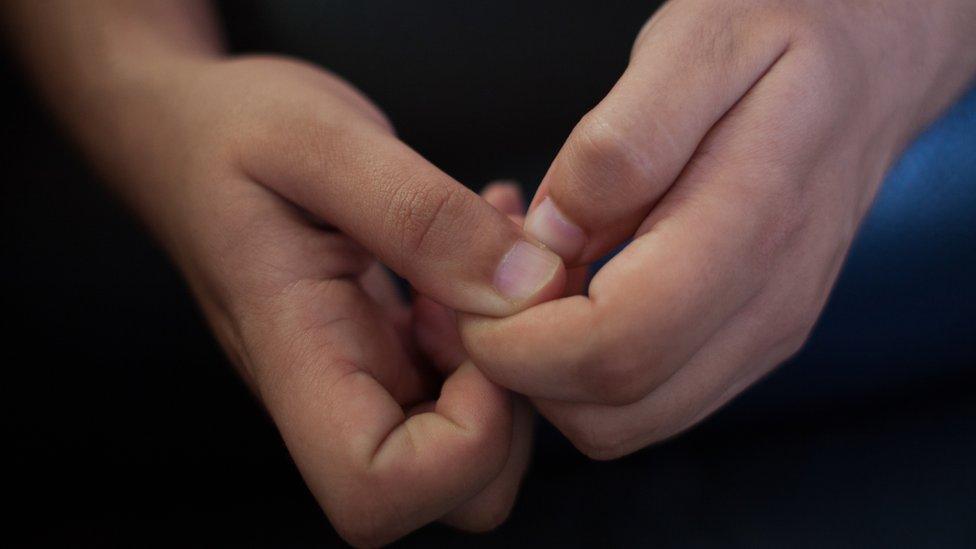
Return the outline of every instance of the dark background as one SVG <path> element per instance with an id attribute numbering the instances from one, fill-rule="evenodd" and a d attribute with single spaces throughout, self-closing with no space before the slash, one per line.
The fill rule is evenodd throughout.
<path id="1" fill-rule="evenodd" d="M 976 306 L 976 222 L 976 191 L 907 201 L 898 194 L 918 177 L 974 189 L 976 106 L 962 107 L 962 121 L 944 122 L 888 184 L 812 341 L 802 354 L 733 404 L 684 436 L 611 463 L 589 462 L 543 424 L 531 473 L 509 523 L 489 535 L 470 537 L 435 525 L 404 539 L 404 546 L 512 544 L 698 546 L 976 546 Z M 2 390 L 7 537 L 32 545 L 301 545 L 339 542 L 292 465 L 273 427 L 222 357 L 177 274 L 163 255 L 101 187 L 28 90 L 17 67 L 5 56 L 0 62 L 6 110 L 0 136 L 5 181 L 0 202 L 0 288 L 2 292 Z M 531 191 L 577 118 L 605 94 L 625 64 L 631 41 L 652 9 L 642 2 L 354 2 L 268 2 L 224 2 L 229 40 L 236 50 L 285 52 L 321 63 L 360 86 L 390 115 L 404 139 L 445 170 L 475 188 L 495 177 L 518 177 Z M 964 137 L 961 145 L 945 145 L 946 134 Z M 943 160 L 933 174 L 924 159 L 934 157 Z"/>

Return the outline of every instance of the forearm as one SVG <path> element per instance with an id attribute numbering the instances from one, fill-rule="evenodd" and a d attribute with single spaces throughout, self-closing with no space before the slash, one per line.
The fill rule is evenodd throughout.
<path id="1" fill-rule="evenodd" d="M 20 54 L 30 72 L 48 94 L 95 90 L 111 90 L 111 84 L 135 78 L 153 68 L 153 63 L 160 63 L 177 56 L 198 57 L 214 56 L 222 50 L 221 39 L 207 0 L 107 0 L 95 2 L 75 2 L 64 0 L 14 0 L 0 5 L 0 15 L 13 46 Z"/>
<path id="2" fill-rule="evenodd" d="M 0 10 L 7 36 L 31 77 L 56 116 L 65 124 L 88 155 L 101 165 L 113 155 L 112 148 L 133 138 L 131 125 L 147 122 L 149 105 L 178 80 L 183 66 L 219 55 L 222 51 L 221 40 L 210 6 L 205 0 L 108 0 L 95 2 L 15 0 L 0 5 Z"/>
<path id="3" fill-rule="evenodd" d="M 175 176 L 168 158 L 179 157 L 180 142 L 185 140 L 174 121 L 177 103 L 186 96 L 182 92 L 194 77 L 193 67 L 202 66 L 222 52 L 221 37 L 208 3 L 204 0 L 117 0 L 83 1 L 14 0 L 0 4 L 0 15 L 9 41 L 49 107 L 108 185 L 150 225 L 157 225 L 164 216 L 156 215 L 166 206 L 160 191 L 172 187 Z"/>
<path id="4" fill-rule="evenodd" d="M 900 57 L 909 61 L 902 65 L 901 86 L 914 87 L 919 129 L 927 125 L 956 99 L 976 78 L 976 7 L 976 3 L 971 0 L 937 0 L 933 2 L 920 2 L 908 1 L 907 6 L 914 13 L 893 29 L 893 35 L 887 46 L 889 52 L 894 49 L 913 50 Z M 918 40 L 910 39 L 920 31 L 923 36 Z"/>

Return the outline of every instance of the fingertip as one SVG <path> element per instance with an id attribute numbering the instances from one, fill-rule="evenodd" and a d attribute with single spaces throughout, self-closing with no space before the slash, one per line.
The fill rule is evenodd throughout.
<path id="1" fill-rule="evenodd" d="M 523 229 L 531 236 L 559 255 L 564 261 L 571 262 L 578 258 L 586 243 L 587 238 L 585 233 L 582 229 L 560 210 L 551 197 L 546 197 L 527 215 Z"/>
<path id="2" fill-rule="evenodd" d="M 519 240 L 509 249 L 496 269 L 493 280 L 493 285 L 498 292 L 511 302 L 517 305 L 520 309 L 558 297 L 565 286 L 565 267 L 561 258 L 550 250 L 524 240 Z"/>
<path id="3" fill-rule="evenodd" d="M 487 202 L 503 213 L 510 215 L 523 214 L 526 206 L 523 193 L 520 186 L 516 181 L 510 180 L 497 180 L 491 182 L 482 190 L 481 195 Z"/>

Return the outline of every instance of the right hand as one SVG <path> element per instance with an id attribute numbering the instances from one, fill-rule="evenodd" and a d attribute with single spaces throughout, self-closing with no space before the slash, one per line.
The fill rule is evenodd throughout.
<path id="1" fill-rule="evenodd" d="M 438 518 L 474 531 L 492 527 L 506 517 L 527 463 L 529 423 L 523 410 L 516 421 L 511 396 L 466 362 L 441 381 L 414 344 L 414 316 L 378 262 L 383 262 L 436 302 L 456 310 L 496 316 L 506 315 L 561 294 L 565 275 L 560 259 L 523 234 L 518 224 L 424 160 L 395 137 L 386 119 L 367 99 L 337 77 L 302 63 L 273 57 L 191 62 L 166 72 L 166 81 L 147 93 L 120 94 L 118 114 L 109 122 L 115 140 L 97 140 L 93 157 L 176 259 L 222 344 L 269 411 L 306 482 L 342 536 L 354 544 L 372 545 L 387 542 Z M 425 342 L 424 349 L 439 355 L 437 340 Z"/>

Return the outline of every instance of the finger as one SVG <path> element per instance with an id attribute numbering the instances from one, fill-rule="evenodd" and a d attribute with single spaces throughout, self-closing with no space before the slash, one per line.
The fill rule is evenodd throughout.
<path id="1" fill-rule="evenodd" d="M 516 397 L 513 408 L 514 420 L 511 448 L 508 460 L 502 472 L 479 494 L 442 518 L 443 522 L 460 529 L 469 531 L 480 532 L 491 530 L 503 523 L 509 515 L 517 497 L 521 483 L 530 462 L 534 427 L 534 409 L 524 400 Z"/>
<path id="2" fill-rule="evenodd" d="M 451 372 L 464 362 L 467 356 L 458 333 L 456 316 L 454 311 L 422 295 L 417 295 L 414 300 L 413 307 L 413 318 L 414 334 L 419 348 L 422 353 L 439 372 L 446 374 Z"/>
<path id="3" fill-rule="evenodd" d="M 424 295 L 417 294 L 413 302 L 414 333 L 420 349 L 441 373 L 450 373 L 460 365 L 467 356 L 457 331 L 457 322 L 455 312 Z M 520 215 L 525 211 L 525 201 L 518 184 L 510 181 L 494 181 L 486 186 L 481 194 L 485 201 L 521 225 Z"/>
<path id="4" fill-rule="evenodd" d="M 244 164 L 249 175 L 351 236 L 414 286 L 420 292 L 452 308 L 495 316 L 504 315 L 560 294 L 565 275 L 561 260 L 522 232 L 519 227 L 471 191 L 427 162 L 380 126 L 334 120 L 334 113 L 330 119 L 322 120 L 302 114 L 301 121 L 280 116 L 270 123 L 269 140 L 247 155 Z"/>
<path id="5" fill-rule="evenodd" d="M 490 183 L 482 190 L 481 195 L 484 200 L 500 212 L 510 217 L 524 215 L 526 206 L 524 197 L 521 189 L 516 182 L 507 180 L 498 180 Z"/>
<path id="6" fill-rule="evenodd" d="M 663 10 L 648 24 L 636 43 L 629 66 L 609 94 L 578 123 L 551 166 L 533 202 L 525 226 L 526 231 L 561 255 L 569 266 L 595 261 L 634 234 L 644 217 L 678 177 L 710 128 L 725 115 L 782 54 L 788 43 L 788 32 L 753 33 L 741 9 L 715 4 L 706 13 L 698 10 Z"/>
<path id="7" fill-rule="evenodd" d="M 391 317 L 396 318 L 403 317 L 407 309 L 407 305 L 390 274 L 379 263 L 374 260 L 367 270 L 360 276 L 361 285 L 364 291 L 378 304 L 385 310 L 390 312 Z"/>

